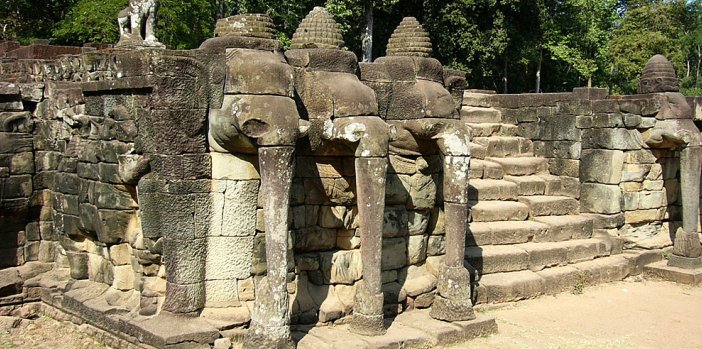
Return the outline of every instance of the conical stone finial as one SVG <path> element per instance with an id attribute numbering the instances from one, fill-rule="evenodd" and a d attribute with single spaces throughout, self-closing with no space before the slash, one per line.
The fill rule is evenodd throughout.
<path id="1" fill-rule="evenodd" d="M 657 54 L 650 59 L 646 64 L 638 85 L 638 94 L 669 92 L 679 92 L 679 83 L 672 63 L 663 55 Z"/>
<path id="2" fill-rule="evenodd" d="M 215 35 L 219 37 L 232 36 L 251 37 L 267 39 L 274 39 L 275 35 L 275 29 L 271 18 L 265 14 L 242 14 L 218 20 L 216 24 Z"/>
<path id="3" fill-rule="evenodd" d="M 315 7 L 303 20 L 292 37 L 290 49 L 320 48 L 325 49 L 340 49 L 344 47 L 344 42 L 340 30 L 339 25 L 334 19 L 332 15 L 323 7 Z"/>
<path id="4" fill-rule="evenodd" d="M 413 17 L 405 17 L 390 37 L 387 48 L 387 56 L 403 56 L 426 57 L 430 57 L 432 53 L 432 46 L 429 35 L 424 29 L 422 25 Z"/>

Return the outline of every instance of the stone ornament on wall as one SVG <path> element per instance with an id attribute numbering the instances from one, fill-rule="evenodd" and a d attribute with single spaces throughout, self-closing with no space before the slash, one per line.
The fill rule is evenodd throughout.
<path id="1" fill-rule="evenodd" d="M 130 48 L 166 48 L 163 44 L 159 42 L 154 33 L 155 25 L 155 19 L 158 5 L 157 0 L 130 0 L 129 5 L 118 14 L 118 22 L 120 33 L 120 39 L 115 47 Z"/>
<path id="2" fill-rule="evenodd" d="M 680 189 L 682 193 L 692 193 L 688 195 L 682 194 L 683 225 L 675 232 L 673 248 L 673 254 L 669 260 L 668 265 L 687 269 L 702 268 L 702 246 L 697 232 L 699 203 L 700 182 L 702 154 L 700 146 L 700 131 L 694 123 L 692 110 L 685 98 L 679 91 L 679 85 L 673 65 L 663 55 L 656 55 L 647 62 L 639 83 L 638 93 L 651 93 L 660 102 L 660 108 L 656 117 L 656 125 L 643 133 L 643 141 L 649 148 L 656 148 L 680 150 Z"/>

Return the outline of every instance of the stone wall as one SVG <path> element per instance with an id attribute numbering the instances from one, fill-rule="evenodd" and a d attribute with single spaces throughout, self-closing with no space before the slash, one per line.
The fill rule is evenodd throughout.
<path id="1" fill-rule="evenodd" d="M 533 141 L 533 152 L 536 156 L 548 158 L 548 171 L 561 180 L 562 188 L 552 191 L 553 195 L 563 195 L 579 199 L 581 212 L 591 214 L 595 219 L 596 233 L 623 238 L 626 248 L 661 248 L 672 244 L 671 236 L 680 225 L 681 216 L 680 195 L 679 151 L 651 148 L 644 144 L 642 135 L 662 121 L 662 117 L 656 117 L 661 110 L 660 102 L 651 95 L 616 97 L 607 95 L 606 90 L 579 88 L 570 93 L 513 95 L 492 95 L 479 92 L 466 94 L 462 115 L 469 117 L 479 112 L 485 118 L 484 122 L 496 121 L 495 115 L 500 116 L 504 123 L 518 126 L 517 134 Z M 688 98 L 692 110 L 700 110 L 697 98 Z"/>
<path id="2" fill-rule="evenodd" d="M 36 208 L 32 198 L 33 189 L 32 175 L 35 171 L 33 147 L 33 124 L 31 112 L 25 110 L 24 104 L 34 104 L 31 86 L 21 90 L 19 85 L 3 82 L 0 86 L 0 121 L 2 125 L 0 132 L 0 205 L 2 211 L 0 225 L 0 267 L 8 267 L 21 265 L 28 261 L 40 259 L 52 259 L 47 253 L 47 247 L 42 248 L 40 229 L 38 225 L 27 225 Z"/>

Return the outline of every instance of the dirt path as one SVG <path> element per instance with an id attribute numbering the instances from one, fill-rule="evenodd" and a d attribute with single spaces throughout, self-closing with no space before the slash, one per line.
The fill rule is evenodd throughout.
<path id="1" fill-rule="evenodd" d="M 665 348 L 702 349 L 702 287 L 691 287 L 667 282 L 636 279 L 586 288 L 582 294 L 576 295 L 565 293 L 555 296 L 550 296 L 480 311 L 496 317 L 499 328 L 499 334 L 450 347 L 452 349 L 481 349 L 488 348 L 511 349 L 657 349 Z"/>
<path id="2" fill-rule="evenodd" d="M 479 310 L 496 317 L 500 332 L 493 336 L 450 347 L 450 349 L 605 349 L 657 349 L 664 348 L 687 349 L 702 349 L 702 287 L 693 287 L 658 281 L 626 281 L 586 288 L 582 294 L 576 295 L 568 293 Z M 0 320 L 0 349 L 41 348 L 59 349 L 88 348 L 101 349 L 106 347 L 86 334 L 81 327 L 68 323 L 61 323 L 45 317 L 34 320 L 25 320 L 15 329 Z"/>

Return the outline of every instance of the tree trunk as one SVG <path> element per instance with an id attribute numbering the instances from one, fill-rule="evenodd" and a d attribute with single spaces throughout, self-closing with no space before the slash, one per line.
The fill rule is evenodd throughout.
<path id="1" fill-rule="evenodd" d="M 590 75 L 588 78 L 587 86 L 588 88 L 592 88 L 592 78 Z"/>
<path id="2" fill-rule="evenodd" d="M 696 73 L 696 78 L 699 79 L 700 73 L 700 65 L 702 62 L 702 46 L 701 48 L 698 44 L 698 57 Z"/>
<path id="3" fill-rule="evenodd" d="M 508 64 L 506 59 L 505 59 L 503 71 L 503 93 L 506 94 L 508 93 L 508 76 L 507 78 Z"/>
<path id="4" fill-rule="evenodd" d="M 690 75 L 691 65 L 689 57 L 686 60 L 687 66 L 686 73 L 686 77 L 688 77 L 689 79 Z"/>
<path id="5" fill-rule="evenodd" d="M 540 93 L 541 91 L 540 85 L 541 83 L 541 78 L 542 58 L 542 50 L 539 51 L 539 56 L 537 66 L 536 74 L 535 93 Z"/>
<path id="6" fill-rule="evenodd" d="M 373 40 L 373 20 L 374 22 L 373 14 L 374 0 L 365 0 L 365 29 L 364 34 L 362 40 L 362 62 L 372 62 Z"/>
<path id="7" fill-rule="evenodd" d="M 216 19 L 221 19 L 225 17 L 226 15 L 226 0 L 218 0 L 214 3 L 216 3 L 217 12 L 216 15 Z"/>

